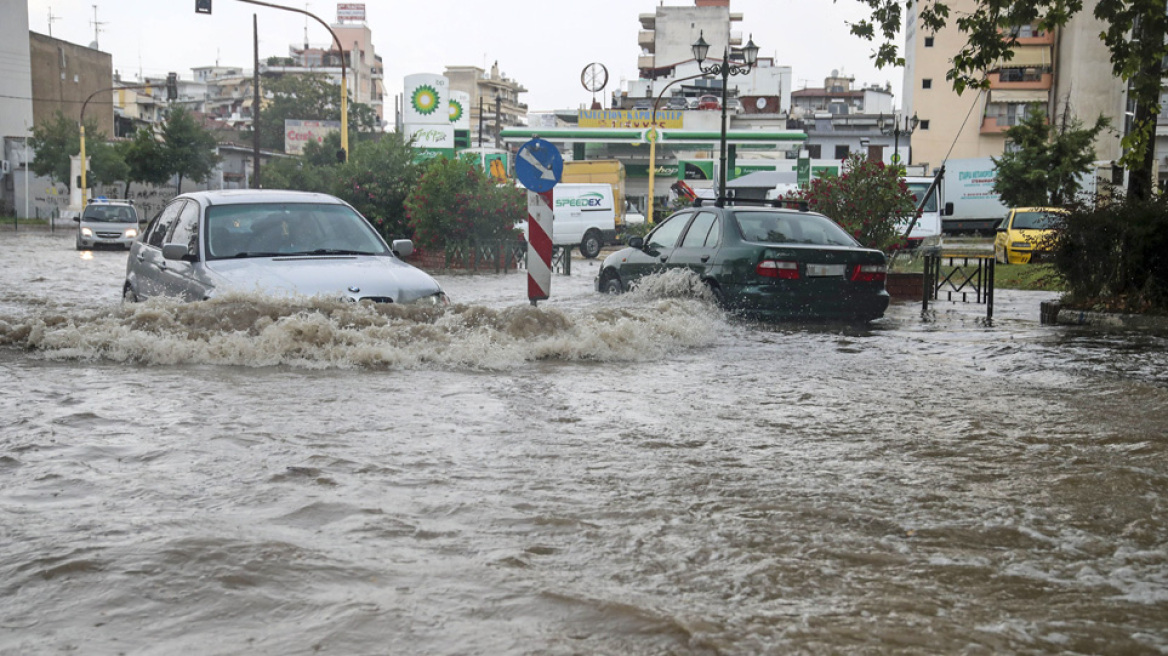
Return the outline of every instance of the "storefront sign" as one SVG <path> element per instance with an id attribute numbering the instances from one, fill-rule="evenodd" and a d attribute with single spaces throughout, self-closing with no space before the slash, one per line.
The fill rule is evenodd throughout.
<path id="1" fill-rule="evenodd" d="M 651 110 L 590 110 L 580 109 L 578 115 L 578 125 L 582 128 L 648 128 L 654 126 L 667 129 L 682 129 L 684 112 L 680 110 L 657 110 L 655 122 Z"/>

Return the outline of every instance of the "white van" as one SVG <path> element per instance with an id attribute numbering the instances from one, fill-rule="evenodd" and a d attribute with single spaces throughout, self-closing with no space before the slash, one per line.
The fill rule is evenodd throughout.
<path id="1" fill-rule="evenodd" d="M 590 259 L 598 256 L 603 245 L 614 240 L 616 235 L 615 206 L 612 185 L 604 183 L 560 183 L 553 188 L 553 245 L 569 247 L 578 245 L 583 256 Z M 527 237 L 527 223 L 524 219 L 517 225 Z"/>
<path id="2" fill-rule="evenodd" d="M 940 236 L 942 232 L 942 209 L 944 205 L 941 201 L 941 185 L 938 185 L 925 203 L 920 216 L 908 236 L 909 248 L 916 247 L 926 238 L 935 238 Z M 930 176 L 910 176 L 903 178 L 918 205 L 920 200 L 929 189 L 935 179 Z M 901 235 L 907 229 L 910 219 L 904 219 L 900 225 Z"/>

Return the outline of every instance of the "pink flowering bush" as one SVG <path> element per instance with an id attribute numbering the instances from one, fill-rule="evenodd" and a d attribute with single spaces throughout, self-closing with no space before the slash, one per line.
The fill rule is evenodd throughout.
<path id="1" fill-rule="evenodd" d="M 514 238 L 514 224 L 526 217 L 526 198 L 523 192 L 509 185 L 497 186 L 492 178 L 481 171 L 478 166 L 461 159 L 451 160 L 440 158 L 431 162 L 406 200 L 405 204 L 409 225 L 418 244 L 425 250 L 441 250 L 448 244 Z"/>
<path id="2" fill-rule="evenodd" d="M 862 154 L 852 153 L 844 162 L 843 171 L 839 176 L 829 175 L 812 180 L 809 186 L 787 195 L 783 200 L 808 202 L 809 209 L 823 214 L 836 221 L 865 247 L 887 251 L 902 245 L 905 224 L 901 221 L 916 214 L 916 202 L 901 176 L 899 167 L 885 166 L 882 162 L 872 161 Z"/>

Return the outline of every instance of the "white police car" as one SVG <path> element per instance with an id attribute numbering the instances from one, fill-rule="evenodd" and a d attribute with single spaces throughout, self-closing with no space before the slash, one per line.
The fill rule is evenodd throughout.
<path id="1" fill-rule="evenodd" d="M 86 206 L 81 216 L 74 219 L 78 224 L 76 239 L 76 250 L 90 249 L 101 246 L 115 246 L 129 249 L 140 232 L 139 218 L 133 203 L 128 201 L 97 198 L 91 200 Z"/>

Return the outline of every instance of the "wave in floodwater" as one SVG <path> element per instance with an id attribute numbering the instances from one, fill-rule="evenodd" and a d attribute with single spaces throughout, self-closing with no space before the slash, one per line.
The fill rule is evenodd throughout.
<path id="1" fill-rule="evenodd" d="M 0 316 L 0 344 L 34 351 L 48 359 L 97 359 L 153 365 L 204 364 L 261 367 L 281 365 L 313 369 L 367 367 L 409 368 L 430 365 L 501 369 L 536 360 L 644 361 L 676 350 L 710 345 L 723 318 L 698 280 L 688 272 L 671 272 L 649 279 L 622 297 L 604 297 L 594 306 L 576 309 L 522 306 L 497 309 L 473 305 L 453 305 L 445 308 L 347 302 L 322 298 L 277 298 L 251 293 L 229 293 L 209 301 L 184 303 L 166 298 L 89 310 L 33 308 L 24 316 Z"/>

